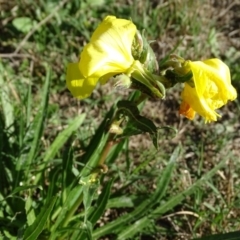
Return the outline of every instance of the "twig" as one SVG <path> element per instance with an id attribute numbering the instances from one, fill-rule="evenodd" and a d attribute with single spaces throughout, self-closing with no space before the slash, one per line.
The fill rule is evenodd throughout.
<path id="1" fill-rule="evenodd" d="M 171 217 L 178 215 L 191 215 L 197 218 L 201 218 L 200 219 L 202 218 L 197 214 L 193 212 L 189 211 L 182 211 L 174 213 L 164 216 L 160 218 L 163 219 Z"/>
<path id="2" fill-rule="evenodd" d="M 27 41 L 35 32 L 36 31 L 43 25 L 49 21 L 62 6 L 63 8 L 63 5 L 67 3 L 70 0 L 62 0 L 52 11 L 51 13 L 36 25 L 30 30 L 30 31 L 19 44 L 17 48 L 16 49 L 13 54 L 17 54 L 20 50 L 22 47 Z"/>
<path id="3" fill-rule="evenodd" d="M 29 58 L 34 60 L 34 57 L 32 55 L 28 54 L 21 54 L 13 52 L 14 53 L 0 53 L 0 58 Z"/>

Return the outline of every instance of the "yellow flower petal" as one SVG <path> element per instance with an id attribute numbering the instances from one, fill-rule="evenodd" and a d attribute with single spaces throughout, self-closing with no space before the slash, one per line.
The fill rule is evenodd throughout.
<path id="1" fill-rule="evenodd" d="M 198 113 L 200 115 L 205 118 L 206 121 L 215 121 L 217 120 L 217 116 L 219 116 L 209 105 L 206 99 L 202 97 L 199 97 L 199 96 L 195 88 L 193 88 L 187 84 L 186 83 L 183 91 L 182 94 L 183 103 L 184 105 L 180 107 L 180 114 L 184 115 L 190 119 L 193 119 L 195 115 L 194 113 L 193 115 L 193 111 Z M 187 109 L 187 105 L 189 106 Z"/>
<path id="2" fill-rule="evenodd" d="M 207 59 L 209 60 L 192 62 L 188 61 L 193 74 L 194 83 L 199 96 L 201 96 L 205 93 L 214 95 L 218 94 L 220 99 L 222 99 L 224 105 L 228 100 L 234 100 L 236 97 L 236 90 L 232 87 L 231 82 L 230 72 L 228 66 L 220 60 L 218 59 Z M 201 81 L 198 80 L 201 79 Z M 208 91 L 205 90 L 208 89 Z M 216 87 L 213 86 L 215 85 Z"/>
<path id="3" fill-rule="evenodd" d="M 85 77 L 101 78 L 103 83 L 108 79 L 103 79 L 106 74 L 108 78 L 119 73 L 123 73 L 127 71 L 130 67 L 134 61 L 131 51 L 131 48 L 134 36 L 136 32 L 136 27 L 131 21 L 123 19 L 118 19 L 113 16 L 107 16 L 94 32 L 90 41 L 84 48 L 81 54 L 81 59 L 79 65 L 80 70 Z"/>
<path id="4" fill-rule="evenodd" d="M 74 97 L 81 99 L 86 98 L 91 94 L 95 87 L 98 79 L 94 78 L 84 78 L 79 69 L 79 67 L 78 63 L 69 63 L 67 67 L 67 71 L 66 80 L 67 86 L 70 91 Z"/>
<path id="5" fill-rule="evenodd" d="M 188 111 L 190 108 L 197 113 L 203 117 L 204 117 L 206 122 L 215 121 L 220 116 L 215 110 L 221 107 L 226 104 L 228 100 L 234 100 L 237 96 L 236 90 L 234 88 L 231 84 L 230 72 L 228 66 L 218 59 L 209 59 L 204 61 L 200 61 L 192 62 L 187 60 L 185 68 L 191 69 L 193 75 L 193 79 L 195 87 L 191 87 L 187 82 L 185 85 L 182 95 L 183 102 L 180 108 L 180 113 L 188 117 Z M 189 105 L 189 109 L 185 107 Z M 189 116 L 191 115 L 189 112 Z"/>

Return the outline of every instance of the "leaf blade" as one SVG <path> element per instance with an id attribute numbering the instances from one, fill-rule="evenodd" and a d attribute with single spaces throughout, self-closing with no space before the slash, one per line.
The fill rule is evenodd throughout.
<path id="1" fill-rule="evenodd" d="M 57 199 L 57 197 L 55 196 L 47 203 L 45 205 L 42 209 L 40 213 L 35 220 L 34 223 L 27 228 L 24 234 L 24 239 L 27 240 L 33 240 L 37 239 L 40 234 L 43 230 L 46 222 L 54 206 Z"/>

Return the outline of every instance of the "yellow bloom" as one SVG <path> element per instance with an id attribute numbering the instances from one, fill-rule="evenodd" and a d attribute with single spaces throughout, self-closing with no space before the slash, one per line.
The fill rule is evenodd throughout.
<path id="1" fill-rule="evenodd" d="M 123 19 L 118 19 L 113 16 L 107 16 L 94 32 L 91 38 L 89 43 L 85 46 L 81 54 L 79 65 L 80 70 L 85 78 L 94 77 L 100 79 L 100 83 L 105 83 L 109 78 L 119 73 L 123 73 L 127 72 L 133 63 L 134 59 L 131 52 L 132 43 L 136 32 L 136 27 L 131 21 Z"/>
<path id="2" fill-rule="evenodd" d="M 139 60 L 135 60 L 132 54 L 132 46 L 135 35 L 137 31 L 136 26 L 131 21 L 123 19 L 118 19 L 113 16 L 107 16 L 94 32 L 88 44 L 84 47 L 80 57 L 79 63 L 69 63 L 67 71 L 67 86 L 73 95 L 74 96 L 80 98 L 85 98 L 90 95 L 98 82 L 105 84 L 108 79 L 118 74 L 124 74 L 135 79 L 145 86 L 152 94 L 155 97 L 163 98 L 165 94 L 165 90 L 160 81 L 160 77 L 158 78 L 145 69 Z"/>
<path id="3" fill-rule="evenodd" d="M 89 43 L 84 48 L 81 54 L 79 63 L 68 63 L 66 80 L 68 89 L 69 89 L 73 96 L 82 99 L 88 97 L 92 92 L 99 80 L 103 84 L 111 77 L 119 73 L 124 73 L 130 68 L 134 61 L 131 52 L 131 47 L 136 30 L 136 26 L 131 21 L 123 19 L 118 19 L 113 16 L 107 16 L 94 32 Z"/>
<path id="4" fill-rule="evenodd" d="M 186 61 L 184 68 L 192 71 L 193 77 L 194 87 L 189 85 L 188 83 L 185 83 L 184 89 L 182 93 L 182 103 L 179 110 L 180 114 L 185 115 L 187 118 L 192 119 L 194 118 L 196 112 L 200 115 L 205 118 L 205 122 L 216 121 L 220 116 L 215 110 L 221 107 L 226 104 L 228 100 L 233 100 L 237 98 L 237 93 L 235 89 L 231 84 L 230 72 L 228 66 L 218 59 L 210 59 L 203 61 L 195 61 L 197 62 Z"/>

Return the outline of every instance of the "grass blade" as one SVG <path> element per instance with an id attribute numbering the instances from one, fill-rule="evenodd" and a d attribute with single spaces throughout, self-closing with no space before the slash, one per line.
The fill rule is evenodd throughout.
<path id="1" fill-rule="evenodd" d="M 135 222 L 130 226 L 124 229 L 118 236 L 117 240 L 128 239 L 130 239 L 136 234 L 143 231 L 143 229 L 147 227 L 151 222 L 151 218 L 150 220 L 148 217 L 144 217 L 139 220 Z"/>
<path id="2" fill-rule="evenodd" d="M 240 238 L 240 231 L 234 231 L 236 232 L 232 232 L 223 234 L 217 234 L 210 236 L 208 236 L 200 238 L 194 239 L 195 240 L 239 240 Z"/>
<path id="3" fill-rule="evenodd" d="M 51 76 L 51 71 L 48 67 L 44 86 L 43 91 L 42 103 L 41 110 L 38 116 L 38 120 L 37 125 L 35 130 L 34 139 L 32 143 L 30 152 L 27 159 L 26 163 L 30 168 L 30 165 L 37 151 L 38 146 L 42 135 L 44 122 L 45 122 L 46 115 L 48 104 L 49 88 Z"/>
<path id="4" fill-rule="evenodd" d="M 105 210 L 109 198 L 112 185 L 113 181 L 113 179 L 109 180 L 106 185 L 103 189 L 102 193 L 100 194 L 96 203 L 97 209 L 94 210 L 90 216 L 88 220 L 92 223 L 93 227 L 95 225 L 97 221 L 102 215 Z"/>
<path id="5" fill-rule="evenodd" d="M 155 216 L 160 216 L 165 213 L 169 210 L 172 209 L 186 198 L 186 196 L 190 195 L 191 194 L 198 188 L 207 180 L 211 178 L 218 170 L 224 166 L 227 158 L 225 158 L 217 165 L 211 170 L 209 172 L 205 174 L 197 181 L 190 187 L 184 191 L 173 197 L 168 201 L 157 208 L 152 212 L 152 216 L 157 217 Z"/>
<path id="6" fill-rule="evenodd" d="M 72 189 L 69 194 L 65 202 L 61 208 L 61 210 L 56 221 L 52 227 L 51 230 L 51 236 L 48 238 L 52 240 L 57 238 L 58 233 L 57 231 L 61 228 L 66 226 L 69 220 L 69 215 L 70 217 L 72 216 L 72 212 L 75 212 L 76 208 L 79 206 L 82 201 L 82 189 L 83 191 L 82 185 L 78 185 Z"/>
<path id="7" fill-rule="evenodd" d="M 29 191 L 30 193 L 28 196 L 28 197 L 25 204 L 25 209 L 27 217 L 27 222 L 29 226 L 33 224 L 36 219 L 35 211 L 34 210 L 32 206 L 33 205 L 33 201 L 31 195 L 32 197 L 31 191 Z"/>
<path id="8" fill-rule="evenodd" d="M 109 199 L 108 203 L 107 204 L 107 208 L 129 208 L 134 207 L 134 201 L 136 201 L 138 197 L 136 196 L 122 196 L 118 197 Z"/>
<path id="9" fill-rule="evenodd" d="M 9 96 L 10 96 L 10 93 L 8 85 L 4 80 L 3 76 L 4 76 L 5 71 L 3 66 L 1 62 L 0 63 L 0 81 L 1 97 L 1 101 L 5 119 L 5 126 L 10 134 L 13 133 L 14 129 L 13 127 L 14 119 L 14 109 Z"/>
<path id="10" fill-rule="evenodd" d="M 56 201 L 57 197 L 53 197 L 42 209 L 40 213 L 37 217 L 33 224 L 27 228 L 24 235 L 24 239 L 27 240 L 33 240 L 38 239 L 38 237 L 43 230 L 51 212 Z"/>
<path id="11" fill-rule="evenodd" d="M 47 163 L 53 158 L 54 158 L 57 153 L 59 150 L 66 142 L 73 133 L 74 132 L 80 127 L 84 120 L 86 115 L 84 114 L 81 115 L 76 117 L 66 129 L 59 133 L 59 134 L 51 145 L 48 149 L 43 160 L 43 162 L 44 168 Z M 34 183 L 35 184 L 37 184 L 41 176 L 41 171 L 38 175 L 37 173 Z"/>
<path id="12" fill-rule="evenodd" d="M 25 162 L 24 160 L 24 165 L 22 159 L 19 162 L 16 169 L 19 171 L 22 167 L 26 167 L 26 172 L 28 173 L 32 162 L 34 161 L 38 148 L 40 140 L 42 135 L 44 123 L 45 121 L 48 104 L 49 88 L 51 76 L 51 72 L 50 68 L 46 68 L 46 77 L 44 86 L 43 90 L 41 108 L 39 112 L 35 118 L 34 122 L 36 122 L 36 126 L 34 123 L 34 137 L 32 142 L 31 145 L 30 151 L 27 156 Z M 28 174 L 25 175 L 28 176 Z"/>
<path id="13" fill-rule="evenodd" d="M 68 127 L 61 132 L 59 134 L 51 145 L 48 149 L 43 160 L 44 163 L 46 163 L 54 157 L 59 150 L 66 142 L 71 135 L 80 127 L 84 120 L 86 116 L 86 114 L 81 114 L 81 115 L 76 117 L 69 125 Z"/>

